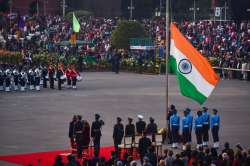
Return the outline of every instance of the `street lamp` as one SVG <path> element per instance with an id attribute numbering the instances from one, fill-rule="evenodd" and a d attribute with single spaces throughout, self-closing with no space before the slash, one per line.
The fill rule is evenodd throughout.
<path id="1" fill-rule="evenodd" d="M 194 0 L 193 3 L 193 7 L 188 9 L 191 11 L 193 11 L 193 21 L 196 22 L 196 11 L 199 11 L 199 8 L 196 7 L 196 0 Z"/>
<path id="2" fill-rule="evenodd" d="M 135 9 L 133 5 L 133 0 L 130 0 L 130 6 L 128 6 L 128 10 L 130 10 L 130 20 L 132 20 L 133 16 L 133 10 Z"/>

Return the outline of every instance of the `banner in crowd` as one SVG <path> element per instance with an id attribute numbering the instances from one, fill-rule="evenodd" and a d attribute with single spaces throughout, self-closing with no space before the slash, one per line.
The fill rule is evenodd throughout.
<path id="1" fill-rule="evenodd" d="M 131 38 L 129 42 L 130 44 L 130 49 L 135 50 L 151 50 L 155 49 L 153 42 L 151 38 Z"/>

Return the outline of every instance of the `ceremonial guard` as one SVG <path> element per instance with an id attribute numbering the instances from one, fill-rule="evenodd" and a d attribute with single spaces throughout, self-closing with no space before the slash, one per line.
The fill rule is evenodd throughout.
<path id="1" fill-rule="evenodd" d="M 65 72 L 67 79 L 67 84 L 68 88 L 71 88 L 71 69 L 72 68 L 68 67 Z"/>
<path id="2" fill-rule="evenodd" d="M 172 141 L 172 135 L 170 131 L 170 118 L 173 114 L 173 111 L 176 110 L 174 105 L 170 105 L 170 108 L 168 108 L 167 113 L 167 118 L 166 116 L 168 128 L 169 133 L 168 131 L 169 144 L 170 143 L 171 145 Z"/>
<path id="3" fill-rule="evenodd" d="M 72 83 L 72 88 L 75 89 L 76 89 L 77 76 L 79 76 L 79 74 L 76 70 L 74 66 L 71 70 L 70 77 L 71 75 Z"/>
<path id="4" fill-rule="evenodd" d="M 35 89 L 38 91 L 40 91 L 40 84 L 41 76 L 41 72 L 39 68 L 36 68 L 35 71 Z"/>
<path id="5" fill-rule="evenodd" d="M 47 88 L 47 83 L 48 75 L 48 71 L 46 67 L 43 67 L 42 72 L 43 86 L 43 88 Z"/>
<path id="6" fill-rule="evenodd" d="M 29 69 L 28 74 L 28 80 L 29 88 L 30 90 L 34 90 L 35 80 L 35 78 L 34 73 L 32 69 Z"/>
<path id="7" fill-rule="evenodd" d="M 7 69 L 5 72 L 5 91 L 8 92 L 10 91 L 11 81 L 11 73 L 10 69 Z"/>
<path id="8" fill-rule="evenodd" d="M 14 90 L 17 91 L 18 90 L 19 78 L 19 73 L 15 68 L 13 71 L 13 76 L 14 86 Z"/>
<path id="9" fill-rule="evenodd" d="M 77 121 L 77 117 L 78 116 L 74 115 L 72 120 L 69 125 L 69 135 L 71 147 L 74 148 L 75 142 L 75 125 Z"/>
<path id="10" fill-rule="evenodd" d="M 125 128 L 125 136 L 130 137 L 132 136 L 134 139 L 135 133 L 135 125 L 132 123 L 133 119 L 129 117 L 128 119 L 128 123 Z"/>
<path id="11" fill-rule="evenodd" d="M 189 140 L 190 128 L 190 124 L 189 124 L 190 122 L 188 117 L 188 113 L 185 109 L 184 113 L 184 117 L 182 117 L 182 134 L 183 150 L 187 149 L 186 148 L 186 144 Z"/>
<path id="12" fill-rule="evenodd" d="M 191 143 L 192 141 L 192 135 L 193 121 L 193 117 L 191 111 L 191 109 L 187 108 L 186 107 L 186 111 L 188 115 L 187 116 L 189 123 L 188 121 L 189 125 L 189 132 L 188 141 L 187 142 Z"/>
<path id="13" fill-rule="evenodd" d="M 143 116 L 141 115 L 136 116 L 138 117 L 138 121 L 136 123 L 136 131 L 138 135 L 142 135 L 145 130 L 146 126 L 146 122 L 144 121 L 143 120 Z"/>
<path id="14" fill-rule="evenodd" d="M 206 111 L 209 110 L 205 107 L 203 107 L 203 111 L 202 115 L 203 119 L 203 146 L 207 147 L 208 145 L 209 137 L 210 121 L 210 116 L 208 112 Z"/>
<path id="15" fill-rule="evenodd" d="M 78 158 L 82 158 L 82 154 L 83 142 L 83 130 L 84 126 L 83 125 L 82 118 L 79 114 L 77 117 L 77 122 L 75 124 L 75 130 L 76 138 L 77 152 L 77 156 Z"/>
<path id="16" fill-rule="evenodd" d="M 114 125 L 113 130 L 113 138 L 115 150 L 119 156 L 118 145 L 119 145 L 123 142 L 122 141 L 124 134 L 124 127 L 122 123 L 121 124 L 122 119 L 119 117 L 117 117 L 117 123 Z"/>
<path id="17" fill-rule="evenodd" d="M 4 76 L 4 73 L 0 68 L 0 91 L 3 91 L 4 89 L 4 78 L 5 80 Z"/>
<path id="18" fill-rule="evenodd" d="M 19 75 L 19 79 L 20 89 L 21 91 L 25 91 L 26 82 L 27 80 L 27 75 L 25 71 L 24 73 L 23 69 Z"/>
<path id="19" fill-rule="evenodd" d="M 195 129 L 195 132 L 197 141 L 197 145 L 196 147 L 198 150 L 201 146 L 202 148 L 202 142 L 203 126 L 203 122 L 202 111 L 198 111 L 197 113 L 197 117 L 195 119 L 195 127 L 194 125 Z"/>
<path id="20" fill-rule="evenodd" d="M 170 118 L 170 129 L 172 136 L 172 148 L 176 148 L 178 147 L 179 135 L 180 122 L 180 118 L 177 114 L 177 111 L 175 110 L 173 110 L 173 113 L 171 117 Z"/>
<path id="21" fill-rule="evenodd" d="M 54 89 L 54 81 L 55 77 L 54 79 L 55 74 L 55 70 L 53 66 L 51 64 L 48 69 L 49 80 L 50 84 L 50 88 L 53 89 Z"/>
<path id="22" fill-rule="evenodd" d="M 153 118 L 151 116 L 149 119 L 150 123 L 147 125 L 146 132 L 148 135 L 152 135 L 152 141 L 155 141 L 155 135 L 157 134 L 158 128 L 156 123 L 155 123 Z"/>
<path id="23" fill-rule="evenodd" d="M 102 120 L 100 120 L 100 116 L 99 114 L 95 114 L 95 120 L 96 121 L 92 122 L 91 131 L 91 135 L 94 145 L 94 151 L 95 151 L 97 155 L 99 155 L 100 147 L 100 140 L 102 135 L 101 130 L 102 126 L 104 125 L 104 121 Z"/>
<path id="24" fill-rule="evenodd" d="M 213 109 L 213 115 L 211 117 L 211 128 L 213 140 L 214 144 L 213 145 L 214 148 L 219 148 L 219 137 L 220 121 L 220 115 L 219 117 L 217 109 Z"/>
<path id="25" fill-rule="evenodd" d="M 57 74 L 56 75 L 58 83 L 58 90 L 61 90 L 62 89 L 61 86 L 63 82 L 64 76 L 63 68 L 62 67 L 58 67 Z"/>

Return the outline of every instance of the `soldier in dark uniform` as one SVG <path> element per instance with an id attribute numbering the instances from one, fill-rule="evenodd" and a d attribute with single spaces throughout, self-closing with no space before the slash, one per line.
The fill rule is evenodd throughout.
<path id="1" fill-rule="evenodd" d="M 79 114 L 77 117 L 77 122 L 75 124 L 75 130 L 76 138 L 77 152 L 77 156 L 78 158 L 82 158 L 82 152 L 83 144 L 82 146 L 83 142 L 82 140 L 83 136 L 83 132 L 82 134 L 83 129 L 83 125 L 82 118 Z"/>
<path id="2" fill-rule="evenodd" d="M 48 71 L 46 67 L 43 67 L 42 72 L 43 86 L 43 88 L 47 88 L 47 77 Z"/>
<path id="3" fill-rule="evenodd" d="M 207 113 L 208 108 L 204 107 L 203 106 L 203 111 L 202 115 L 203 119 L 203 134 L 202 132 L 203 136 L 203 146 L 206 147 L 208 146 L 209 138 L 210 121 L 210 116 L 208 112 Z"/>
<path id="4" fill-rule="evenodd" d="M 124 127 L 122 123 L 121 124 L 122 119 L 119 117 L 117 117 L 117 122 L 114 126 L 113 131 L 113 138 L 115 150 L 117 153 L 118 155 L 119 153 L 118 148 L 118 144 L 119 146 L 122 142 L 122 141 L 124 134 Z"/>
<path id="5" fill-rule="evenodd" d="M 155 141 L 155 134 L 157 134 L 158 129 L 157 128 L 157 124 L 155 123 L 153 118 L 151 116 L 149 120 L 150 120 L 150 123 L 147 125 L 146 132 L 148 135 L 152 135 L 152 140 Z"/>
<path id="6" fill-rule="evenodd" d="M 55 70 L 53 66 L 49 66 L 48 72 L 49 76 L 50 88 L 53 89 L 54 89 L 54 78 Z"/>
<path id="7" fill-rule="evenodd" d="M 176 110 L 175 105 L 170 105 L 170 108 L 168 110 L 167 115 L 166 119 L 167 117 L 168 131 L 168 136 L 169 142 L 167 143 L 172 144 L 173 139 L 172 141 L 172 135 L 170 131 L 170 117 L 174 114 L 172 113 Z"/>
<path id="8" fill-rule="evenodd" d="M 135 125 L 132 123 L 133 119 L 132 118 L 128 118 L 128 122 L 130 122 L 126 125 L 125 130 L 125 136 L 129 136 L 132 137 L 130 136 L 134 137 L 135 135 Z"/>
<path id="9" fill-rule="evenodd" d="M 56 74 L 57 79 L 58 83 L 58 90 L 59 90 L 63 89 L 61 88 L 62 82 L 63 82 L 61 78 L 64 74 L 63 69 L 60 67 L 59 67 Z"/>
<path id="10" fill-rule="evenodd" d="M 138 117 L 138 122 L 136 122 L 136 131 L 138 135 L 143 135 L 141 134 L 145 131 L 146 123 L 146 122 L 142 120 L 143 118 L 143 116 L 141 115 L 136 116 Z"/>
<path id="11" fill-rule="evenodd" d="M 72 120 L 69 125 L 69 136 L 72 149 L 73 148 L 75 143 L 75 139 L 74 141 L 75 137 L 75 125 L 77 120 L 77 116 L 75 115 L 74 115 Z"/>
<path id="12" fill-rule="evenodd" d="M 119 74 L 120 64 L 121 54 L 117 51 L 115 55 L 114 56 L 113 61 L 114 59 L 114 69 L 116 74 Z"/>
<path id="13" fill-rule="evenodd" d="M 105 123 L 101 120 L 98 119 L 100 119 L 100 115 L 99 114 L 95 114 L 95 120 L 96 121 L 92 122 L 91 131 L 91 136 L 93 140 L 94 146 L 94 152 L 95 150 L 99 157 L 100 145 L 100 140 L 102 135 L 101 132 L 101 128 L 104 124 Z"/>
<path id="14" fill-rule="evenodd" d="M 139 139 L 139 148 L 138 146 L 140 156 L 141 164 L 143 164 L 143 159 L 146 154 L 148 149 L 151 145 L 151 141 L 150 139 L 146 137 L 146 132 L 144 131 L 142 135 L 142 138 Z"/>

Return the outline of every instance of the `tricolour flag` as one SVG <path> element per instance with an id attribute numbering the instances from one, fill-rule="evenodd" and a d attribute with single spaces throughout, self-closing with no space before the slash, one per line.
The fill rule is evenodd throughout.
<path id="1" fill-rule="evenodd" d="M 80 24 L 77 19 L 73 11 L 73 21 L 72 19 L 73 27 L 73 32 L 77 32 L 78 33 L 80 29 Z"/>
<path id="2" fill-rule="evenodd" d="M 169 65 L 175 73 L 179 84 L 181 95 L 191 98 L 201 104 L 203 104 L 210 95 L 214 89 L 219 80 L 219 78 L 205 57 L 200 54 L 181 33 L 175 25 L 171 23 L 171 37 Z"/>

